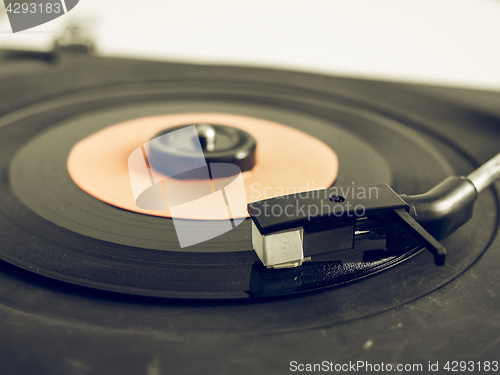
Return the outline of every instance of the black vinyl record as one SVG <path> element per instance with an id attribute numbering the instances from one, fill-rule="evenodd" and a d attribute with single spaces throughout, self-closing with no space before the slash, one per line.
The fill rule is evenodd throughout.
<path id="1" fill-rule="evenodd" d="M 394 363 L 423 363 L 451 360 L 497 360 L 499 328 L 495 313 L 498 308 L 498 192 L 495 186 L 480 194 L 471 221 L 443 242 L 449 253 L 446 266 L 436 268 L 430 254 L 417 248 L 405 255 L 384 257 L 368 262 L 340 262 L 332 258 L 287 270 L 266 270 L 252 250 L 249 221 L 223 235 L 185 250 L 179 248 L 170 220 L 117 209 L 85 193 L 74 184 L 65 168 L 68 155 L 76 141 L 118 122 L 149 115 L 174 113 L 219 112 L 251 116 L 283 123 L 320 139 L 338 153 L 340 167 L 337 185 L 388 183 L 399 193 L 412 194 L 424 192 L 449 175 L 465 175 L 499 151 L 499 94 L 349 79 L 274 70 L 161 63 L 61 54 L 58 58 L 19 60 L 13 55 L 4 57 L 0 91 L 5 100 L 0 105 L 1 202 L 0 211 L 0 312 L 3 336 L 0 368 L 17 373 L 198 373 L 207 368 L 213 373 L 232 373 L 237 365 L 242 373 L 288 373 L 291 361 L 306 363 L 363 361 Z"/>

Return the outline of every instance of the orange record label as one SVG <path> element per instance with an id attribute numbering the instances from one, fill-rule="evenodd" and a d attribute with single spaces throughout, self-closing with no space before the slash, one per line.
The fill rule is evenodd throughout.
<path id="1" fill-rule="evenodd" d="M 245 209 L 233 209 L 242 205 L 231 205 L 228 200 L 246 200 L 245 204 L 268 198 L 306 191 L 327 188 L 335 181 L 338 170 L 338 160 L 336 154 L 323 142 L 301 131 L 276 122 L 246 116 L 218 113 L 183 113 L 139 118 L 110 126 L 78 142 L 73 148 L 69 156 L 67 165 L 70 176 L 81 189 L 98 199 L 120 208 L 142 214 L 183 219 L 216 220 L 235 219 L 248 216 Z M 211 181 L 197 180 L 180 180 L 160 174 L 148 166 L 145 144 L 156 134 L 169 128 L 200 123 L 224 125 L 242 129 L 254 137 L 257 143 L 256 154 L 256 164 L 253 169 L 229 178 L 215 179 Z M 170 192 L 192 192 L 206 190 L 207 182 L 210 190 L 204 199 L 195 199 L 184 205 L 169 205 L 176 197 L 169 196 Z M 154 209 L 145 208 L 138 201 L 147 194 L 157 203 Z M 227 204 L 222 204 L 221 191 Z"/>

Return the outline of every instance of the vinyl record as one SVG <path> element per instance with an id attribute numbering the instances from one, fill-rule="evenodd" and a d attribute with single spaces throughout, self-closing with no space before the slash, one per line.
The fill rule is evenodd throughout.
<path id="1" fill-rule="evenodd" d="M 259 268 L 250 240 L 250 221 L 211 241 L 181 249 L 171 220 L 120 210 L 90 196 L 77 187 L 70 178 L 67 168 L 68 155 L 75 144 L 85 137 L 121 121 L 151 115 L 200 111 L 235 113 L 280 121 L 317 136 L 336 151 L 341 162 L 338 185 L 390 183 L 396 191 L 414 193 L 425 191 L 438 181 L 457 172 L 438 150 L 446 145 L 437 146 L 416 132 L 393 120 L 333 100 L 327 104 L 332 114 L 328 120 L 308 115 L 306 111 L 294 113 L 277 105 L 264 107 L 249 101 L 232 104 L 237 98 L 230 86 L 240 87 L 239 82 L 227 86 L 227 100 L 220 93 L 217 101 L 208 101 L 216 93 L 204 92 L 207 102 L 199 98 L 180 102 L 162 98 L 162 90 L 154 90 L 156 103 L 151 103 L 152 94 L 142 93 L 140 87 L 134 87 L 128 95 L 125 89 L 112 90 L 96 99 L 96 93 L 86 93 L 87 97 L 65 97 L 72 101 L 71 113 L 85 113 L 59 122 L 48 120 L 43 133 L 26 139 L 23 144 L 14 145 L 14 140 L 8 134 L 2 138 L 4 149 L 10 146 L 20 150 L 13 154 L 9 169 L 9 180 L 15 197 L 10 198 L 13 221 L 19 221 L 18 215 L 22 212 L 17 198 L 37 215 L 32 230 L 37 230 L 42 224 L 38 216 L 55 225 L 50 227 L 58 232 L 63 228 L 69 230 L 69 242 L 49 241 L 39 246 L 35 253 L 29 245 L 5 255 L 5 259 L 24 268 L 36 266 L 39 273 L 65 281 L 101 289 L 135 294 L 181 298 L 242 298 L 266 295 L 267 286 L 260 286 L 264 291 L 252 290 L 256 277 L 263 284 L 269 272 Z M 365 276 L 372 268 L 381 269 L 383 261 L 392 263 L 396 261 L 392 257 L 371 262 L 341 262 L 336 258 L 304 265 L 310 278 L 301 278 L 299 283 L 290 282 L 296 277 L 296 269 L 270 273 L 272 296 L 317 289 Z M 14 128 L 26 135 L 33 131 L 29 126 L 42 126 L 43 110 L 33 116 L 34 124 L 22 116 L 16 124 L 8 124 L 4 129 Z M 90 103 L 98 102 L 99 106 L 114 100 L 126 103 L 127 108 L 116 104 L 94 112 Z M 45 105 L 53 112 L 69 111 L 68 106 L 55 101 Z M 167 91 L 173 90 L 172 97 L 186 96 L 182 84 L 170 85 Z M 46 227 L 43 232 L 51 238 L 59 237 Z M 293 170 L 293 165 L 284 164 L 278 168 Z M 418 266 L 424 269 L 431 266 L 425 263 Z M 19 234 L 22 239 L 32 236 Z M 478 249 L 475 258 L 484 250 Z M 371 173 L 362 173 L 366 167 Z M 147 97 L 142 104 L 141 95 Z M 284 286 L 282 290 L 273 285 Z M 371 139 L 371 147 L 366 146 Z"/>
<path id="2" fill-rule="evenodd" d="M 142 371 L 149 365 L 164 369 L 192 352 L 204 364 L 221 373 L 231 364 L 242 363 L 240 350 L 249 351 L 253 366 L 242 373 L 283 371 L 291 360 L 371 360 L 385 354 L 386 361 L 401 362 L 409 358 L 428 361 L 437 358 L 432 351 L 455 339 L 475 337 L 491 346 L 472 350 L 466 342 L 443 349 L 451 359 L 467 353 L 472 359 L 495 352 L 496 323 L 481 320 L 495 310 L 498 255 L 498 218 L 497 190 L 492 188 L 479 195 L 472 220 L 443 242 L 449 253 L 446 266 L 436 268 L 430 254 L 417 248 L 405 255 L 384 257 L 368 262 L 344 262 L 331 258 L 286 270 L 267 270 L 261 265 L 251 246 L 249 220 L 222 236 L 186 249 L 180 249 L 170 219 L 137 213 L 115 207 L 82 191 L 69 176 L 67 162 L 70 151 L 80 140 L 115 124 L 143 117 L 185 113 L 219 113 L 256 118 L 286 125 L 321 140 L 337 154 L 340 166 L 335 185 L 388 183 L 398 193 L 412 194 L 424 192 L 449 175 L 465 175 L 497 152 L 499 115 L 472 102 L 467 105 L 446 90 L 398 84 L 352 80 L 279 71 L 111 60 L 92 57 L 75 59 L 67 57 L 53 66 L 32 64 L 46 74 L 29 75 L 30 95 L 17 95 L 10 77 L 3 78 L 3 94 L 11 93 L 11 101 L 3 106 L 0 122 L 1 203 L 1 309 L 5 324 L 3 331 L 16 342 L 3 350 L 6 365 L 14 369 L 14 348 L 28 341 L 27 352 L 38 353 L 51 342 L 55 343 L 40 356 L 39 372 L 65 373 L 80 368 L 107 368 L 95 342 L 107 346 L 106 360 L 115 364 L 110 373 Z M 460 326 L 472 316 L 484 325 L 469 330 Z M 377 342 L 385 330 L 396 330 L 388 342 Z M 446 332 L 452 323 L 455 332 L 435 337 L 436 331 Z M 399 340 L 404 343 L 397 352 L 388 351 Z M 133 357 L 117 365 L 124 353 Z M 58 85 L 48 85 L 57 76 Z M 475 93 L 465 92 L 462 99 Z M 224 352 L 226 363 L 219 361 Z"/>

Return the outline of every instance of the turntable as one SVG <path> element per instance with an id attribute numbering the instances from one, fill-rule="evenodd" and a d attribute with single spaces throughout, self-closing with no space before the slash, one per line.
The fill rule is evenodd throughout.
<path id="1" fill-rule="evenodd" d="M 477 170 L 498 153 L 500 141 L 500 97 L 498 93 L 336 77 L 281 70 L 144 61 L 101 57 L 65 50 L 47 53 L 2 52 L 0 140 L 1 145 L 0 268 L 1 373 L 72 374 L 103 373 L 109 374 L 212 373 L 284 373 L 290 371 L 351 371 L 355 363 L 359 373 L 391 369 L 396 373 L 405 373 L 396 365 L 423 365 L 412 369 L 426 374 L 436 368 L 475 366 L 474 373 L 498 372 L 500 256 L 498 184 L 491 184 L 498 175 L 496 159 Z M 221 176 L 226 186 L 240 178 L 246 189 L 251 217 L 245 212 L 231 212 L 232 229 L 212 237 L 225 216 L 203 205 L 176 215 L 164 208 L 140 207 L 131 191 L 127 161 L 132 152 L 159 135 L 195 124 L 204 151 L 210 148 L 212 136 L 245 139 L 235 147 L 246 155 L 233 159 L 220 155 L 206 163 L 230 162 L 242 171 Z M 333 189 L 362 187 L 379 186 L 381 195 L 370 201 L 357 197 L 380 221 L 347 221 L 321 221 L 326 215 L 308 217 L 301 233 L 296 232 L 298 216 L 273 215 L 270 223 L 254 213 L 267 198 L 282 205 L 285 195 L 294 202 L 307 191 L 328 192 L 327 201 L 342 205 L 350 202 L 349 192 L 332 194 Z M 412 198 L 426 192 L 450 176 L 469 176 L 469 180 L 458 179 L 462 193 L 441 204 L 451 204 L 452 229 L 445 229 L 411 218 Z M 287 258 L 272 264 L 261 261 L 276 251 L 276 244 L 267 237 L 276 233 L 288 233 L 286 240 L 278 239 L 279 248 L 291 249 L 290 241 L 303 240 L 304 259 Z M 199 233 L 211 238 L 182 245 L 176 221 L 199 223 Z M 391 239 L 393 245 L 367 250 L 350 246 L 363 236 L 375 241 Z M 203 181 L 219 181 L 211 175 L 207 180 L 194 176 L 176 180 L 183 192 Z M 268 241 L 256 253 L 258 241 Z"/>

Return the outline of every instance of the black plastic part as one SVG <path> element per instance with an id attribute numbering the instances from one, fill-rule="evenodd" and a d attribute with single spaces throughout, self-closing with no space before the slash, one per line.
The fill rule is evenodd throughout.
<path id="1" fill-rule="evenodd" d="M 301 227 L 304 229 L 303 246 L 305 257 L 316 255 L 339 250 L 353 249 L 355 241 L 355 231 L 360 222 L 370 218 L 384 222 L 387 250 L 393 252 L 400 253 L 419 245 L 424 246 L 433 253 L 436 265 L 444 265 L 446 257 L 446 249 L 408 213 L 409 207 L 402 198 L 388 186 L 384 185 L 339 187 L 279 197 L 253 203 L 249 205 L 249 214 L 262 235 Z M 439 185 L 438 193 L 442 190 L 441 185 L 448 189 L 449 183 Z M 442 228 L 449 228 L 445 224 Z"/>
<path id="2" fill-rule="evenodd" d="M 337 187 L 294 194 L 260 201 L 249 204 L 248 212 L 262 235 L 300 227 L 306 228 L 311 233 L 313 225 L 319 228 L 337 228 L 355 224 L 356 220 L 361 217 L 383 215 L 396 208 L 408 209 L 406 202 L 386 184 L 381 185 Z M 330 200 L 331 196 L 344 198 L 344 200 L 338 199 Z"/>
<path id="3" fill-rule="evenodd" d="M 186 125 L 174 127 L 156 134 L 152 138 L 149 143 L 149 160 L 150 166 L 159 172 L 180 179 L 202 179 L 209 178 L 202 174 L 195 172 L 184 172 L 187 170 L 183 166 L 190 165 L 199 158 L 199 154 L 193 151 L 192 144 L 193 140 L 188 138 L 176 139 L 177 143 L 166 143 L 165 138 L 161 138 L 162 135 L 167 134 L 193 124 L 186 124 Z M 206 163 L 229 163 L 238 166 L 242 172 L 251 170 L 255 166 L 256 160 L 256 140 L 248 133 L 238 128 L 222 125 L 209 124 L 214 129 L 215 135 L 215 148 L 212 152 L 203 147 L 204 141 L 198 130 L 199 137 Z M 219 177 L 227 177 L 233 175 L 233 168 L 227 170 L 228 175 Z M 180 170 L 178 174 L 173 175 L 172 170 Z"/>
<path id="4" fill-rule="evenodd" d="M 409 213 L 423 228 L 438 240 L 446 238 L 471 218 L 474 204 L 477 197 L 477 192 L 473 184 L 469 180 L 464 177 L 458 177 L 454 176 L 448 178 L 436 186 L 426 193 L 412 196 L 400 195 L 407 202 L 410 208 Z"/>
<path id="5" fill-rule="evenodd" d="M 434 256 L 435 264 L 440 266 L 445 264 L 446 256 L 446 249 L 428 232 L 403 209 L 396 209 L 390 214 L 393 218 L 392 223 L 396 224 L 393 229 L 400 225 L 403 230 L 388 230 L 387 235 L 387 246 L 388 250 L 399 250 L 413 247 L 415 245 L 410 242 L 413 238 L 428 249 Z M 410 241 L 408 241 L 408 235 L 410 237 Z M 406 244 L 402 241 L 407 241 Z"/>
<path id="6" fill-rule="evenodd" d="M 350 249 L 354 248 L 355 228 L 355 224 L 354 222 L 350 225 L 337 228 L 332 228 L 325 230 L 309 232 L 311 226 L 304 228 L 303 247 L 304 257 L 309 257 L 320 254 L 327 253 L 339 250 Z"/>

